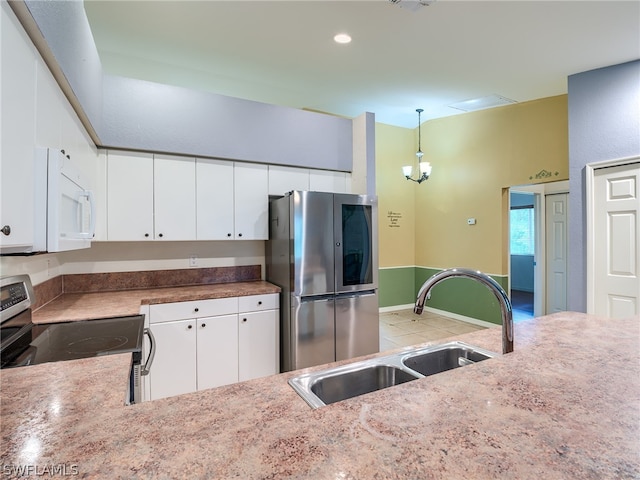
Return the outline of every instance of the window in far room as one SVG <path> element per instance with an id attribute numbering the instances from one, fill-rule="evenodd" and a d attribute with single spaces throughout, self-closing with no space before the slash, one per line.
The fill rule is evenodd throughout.
<path id="1" fill-rule="evenodd" d="M 534 212 L 533 206 L 527 206 L 523 207 L 512 207 L 510 211 L 510 246 L 512 255 L 534 255 L 535 251 L 535 235 Z"/>

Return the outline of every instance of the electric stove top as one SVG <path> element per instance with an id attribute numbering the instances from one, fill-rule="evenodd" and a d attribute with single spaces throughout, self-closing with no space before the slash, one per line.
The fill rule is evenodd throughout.
<path id="1" fill-rule="evenodd" d="M 3 359 L 3 368 L 93 357 L 121 353 L 141 353 L 144 324 L 144 315 L 91 320 L 75 321 L 51 324 L 33 325 L 30 331 L 30 342 L 12 355 L 6 355 Z"/>
<path id="2" fill-rule="evenodd" d="M 134 353 L 134 363 L 140 363 L 144 331 L 144 315 L 138 315 L 35 325 L 31 320 L 31 306 L 36 302 L 29 277 L 25 275 L 0 278 L 0 366 L 4 368 L 85 358 L 120 353 Z"/>

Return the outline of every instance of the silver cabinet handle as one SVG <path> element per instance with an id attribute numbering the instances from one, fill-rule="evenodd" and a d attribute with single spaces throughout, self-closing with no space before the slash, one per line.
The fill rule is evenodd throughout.
<path id="1" fill-rule="evenodd" d="M 141 375 L 148 375 L 155 356 L 156 350 L 156 345 L 154 336 L 149 328 L 144 328 L 143 333 L 149 337 L 150 343 L 150 350 L 149 355 L 141 371 Z"/>
<path id="2" fill-rule="evenodd" d="M 11 229 L 10 225 L 4 225 L 0 230 L 0 232 L 7 236 L 9 236 L 11 233 Z"/>

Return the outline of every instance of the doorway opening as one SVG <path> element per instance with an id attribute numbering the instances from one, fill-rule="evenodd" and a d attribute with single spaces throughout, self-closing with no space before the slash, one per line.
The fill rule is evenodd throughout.
<path id="1" fill-rule="evenodd" d="M 534 317 L 534 276 L 536 237 L 536 214 L 534 193 L 515 191 L 511 190 L 510 197 L 509 228 L 510 232 L 510 291 L 514 321 L 526 320 Z"/>
<path id="2" fill-rule="evenodd" d="M 566 309 L 567 214 L 568 180 L 534 185 L 513 186 L 509 190 L 509 281 L 514 321 L 520 321 Z"/>

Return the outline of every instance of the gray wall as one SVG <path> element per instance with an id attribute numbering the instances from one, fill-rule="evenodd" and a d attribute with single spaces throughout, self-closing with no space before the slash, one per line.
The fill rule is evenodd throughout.
<path id="1" fill-rule="evenodd" d="M 640 155 L 640 60 L 631 62 L 572 75 L 568 79 L 569 157 L 570 190 L 569 199 L 569 222 L 568 238 L 571 246 L 568 257 L 568 310 L 586 312 L 586 244 L 585 193 L 585 165 L 595 162 Z"/>
<path id="2" fill-rule="evenodd" d="M 352 120 L 291 108 L 272 105 L 205 92 L 122 77 L 104 75 L 104 121 L 100 136 L 104 146 L 195 155 L 335 170 L 352 171 Z"/>
<path id="3" fill-rule="evenodd" d="M 26 4 L 55 58 L 98 137 L 100 146 L 141 150 L 345 171 L 353 171 L 353 120 L 292 108 L 272 105 L 215 94 L 128 78 L 104 75 L 82 1 L 40 1 L 26 0 Z"/>

